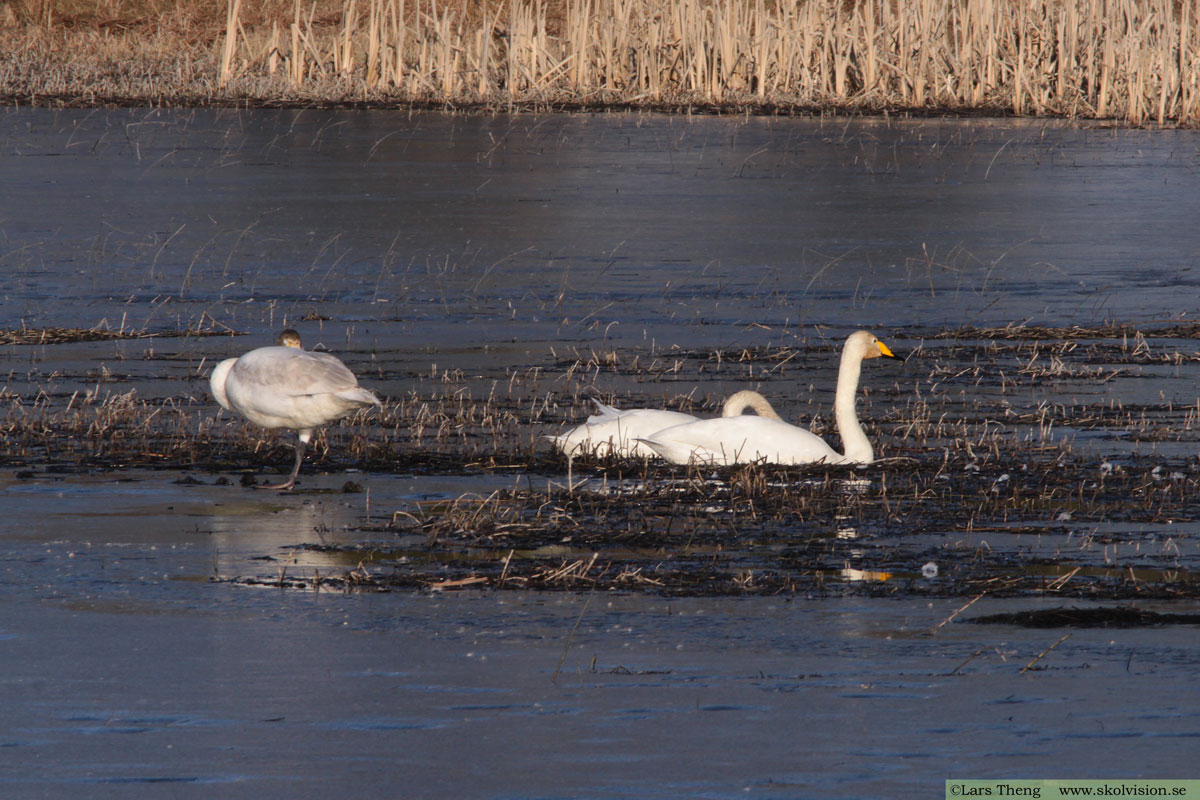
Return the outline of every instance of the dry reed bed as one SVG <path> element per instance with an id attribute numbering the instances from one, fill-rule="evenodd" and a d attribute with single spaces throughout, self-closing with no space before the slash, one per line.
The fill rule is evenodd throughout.
<path id="1" fill-rule="evenodd" d="M 1041 0 L 1013 5 L 995 0 L 808 0 L 801 2 L 722 0 L 521 0 L 481 3 L 455 0 L 352 0 L 269 4 L 270 8 L 229 0 L 220 33 L 209 27 L 190 36 L 142 21 L 123 33 L 118 26 L 59 26 L 45 1 L 2 34 L 8 55 L 0 68 L 0 94 L 18 98 L 45 97 L 173 102 L 370 102 L 501 107 L 706 107 L 747 109 L 978 110 L 1194 125 L 1200 120 L 1200 3 L 1195 0 Z"/>

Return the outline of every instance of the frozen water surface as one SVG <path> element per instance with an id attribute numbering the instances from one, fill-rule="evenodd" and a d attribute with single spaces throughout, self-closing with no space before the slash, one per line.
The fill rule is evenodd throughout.
<path id="1" fill-rule="evenodd" d="M 1200 276 L 1200 137 L 1194 132 L 1079 128 L 1053 122 L 820 120 L 667 117 L 650 115 L 462 116 L 376 111 L 197 111 L 9 109 L 0 114 L 0 267 L 6 275 L 0 329 L 97 326 L 172 332 L 225 325 L 250 337 L 3 346 L 7 400 L 85 393 L 119 373 L 119 389 L 150 398 L 203 398 L 207 364 L 266 341 L 285 323 L 337 352 L 386 397 L 402 397 L 423 376 L 454 368 L 486 385 L 532 365 L 553 372 L 556 352 L 739 348 L 790 341 L 818 344 L 861 326 L 908 341 L 969 325 L 1142 323 L 1191 318 Z M 234 485 L 176 483 L 178 471 L 114 467 L 102 472 L 6 469 L 0 476 L 0 659 L 0 795 L 7 797 L 408 797 L 515 798 L 934 797 L 947 777 L 1194 777 L 1199 730 L 1196 626 L 1077 630 L 1049 651 L 1066 631 L 942 623 L 967 600 L 892 595 L 671 598 L 649 594 L 497 591 L 356 593 L 247 587 L 209 579 L 355 568 L 346 554 L 297 546 L 353 543 L 404 503 L 494 492 L 520 478 L 511 474 L 326 473 L 306 464 L 304 493 L 262 495 Z M 1133 370 L 1101 364 L 1021 389 L 1012 402 L 1098 403 L 1105 396 L 1195 405 L 1194 367 L 1159 364 Z M 1161 456 L 1170 474 L 1195 460 L 1190 442 L 1144 446 L 1081 427 L 1078 446 Z M 963 615 L 1041 608 L 1057 600 L 985 597 Z M 826 362 L 776 384 L 799 394 L 833 378 Z M 720 395 L 747 375 L 704 376 L 700 392 Z M 661 388 L 616 376 L 612 392 L 659 396 Z M 1178 519 L 1174 543 L 1193 559 L 1196 531 Z M 1195 601 L 1142 603 L 1165 613 L 1197 612 Z M 1012 548 L 1045 546 L 1034 535 L 1018 534 Z M 873 381 L 909 391 L 900 372 Z M 348 477 L 370 492 L 337 494 Z M 1191 354 L 1189 341 L 1149 343 Z"/>

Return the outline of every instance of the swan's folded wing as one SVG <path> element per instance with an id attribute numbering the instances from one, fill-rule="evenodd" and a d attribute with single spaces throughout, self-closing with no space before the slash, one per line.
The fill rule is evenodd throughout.
<path id="1" fill-rule="evenodd" d="M 332 355 L 304 351 L 290 347 L 277 346 L 257 349 L 240 357 L 228 372 L 223 388 L 230 406 L 255 424 L 269 428 L 310 429 L 347 415 L 362 407 L 381 404 L 373 394 L 358 386 L 355 376 L 342 362 Z"/>
<path id="2" fill-rule="evenodd" d="M 288 347 L 277 346 L 256 349 L 239 358 L 231 371 L 237 381 L 255 392 L 295 396 L 338 392 L 357 388 L 357 378 L 338 358 L 328 354 L 305 351 Z"/>
<path id="3" fill-rule="evenodd" d="M 808 431 L 781 421 L 752 416 L 742 416 L 697 421 L 664 429 L 639 440 L 670 462 L 679 464 L 698 463 L 721 465 L 761 462 L 782 464 L 839 463 L 843 458 L 820 438 Z"/>
<path id="4" fill-rule="evenodd" d="M 654 409 L 632 409 L 624 412 L 617 411 L 615 416 L 607 417 L 596 416 L 589 418 L 588 422 L 551 439 L 566 455 L 592 455 L 598 457 L 614 455 L 632 457 L 656 457 L 654 451 L 638 443 L 638 439 L 660 429 L 682 423 L 696 421 L 696 417 L 678 412 Z M 617 410 L 604 406 L 602 410 L 613 411 Z"/>

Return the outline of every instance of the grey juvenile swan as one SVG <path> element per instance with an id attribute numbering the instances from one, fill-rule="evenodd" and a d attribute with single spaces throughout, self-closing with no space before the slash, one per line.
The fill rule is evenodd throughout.
<path id="1" fill-rule="evenodd" d="M 329 354 L 303 350 L 298 332 L 290 329 L 281 332 L 278 345 L 255 349 L 239 357 L 223 360 L 213 370 L 210 381 L 213 396 L 221 406 L 264 428 L 286 428 L 298 432 L 294 466 L 287 481 L 274 485 L 263 485 L 255 488 L 288 490 L 294 486 L 302 463 L 305 448 L 316 427 L 348 415 L 361 408 L 383 405 L 374 394 L 359 387 L 355 375 L 337 358 Z"/>

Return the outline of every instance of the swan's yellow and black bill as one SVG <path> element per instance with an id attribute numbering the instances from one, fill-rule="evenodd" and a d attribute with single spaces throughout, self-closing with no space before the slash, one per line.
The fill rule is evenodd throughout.
<path id="1" fill-rule="evenodd" d="M 877 340 L 878 346 L 882 355 L 882 356 L 903 361 L 903 357 L 897 355 L 885 344 L 881 341 Z"/>

